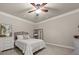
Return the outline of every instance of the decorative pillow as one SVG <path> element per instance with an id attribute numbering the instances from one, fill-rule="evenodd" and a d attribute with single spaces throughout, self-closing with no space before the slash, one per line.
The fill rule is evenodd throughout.
<path id="1" fill-rule="evenodd" d="M 30 39 L 30 36 L 28 35 L 24 35 L 24 39 Z"/>
<path id="2" fill-rule="evenodd" d="M 17 35 L 17 39 L 24 39 L 23 35 Z"/>

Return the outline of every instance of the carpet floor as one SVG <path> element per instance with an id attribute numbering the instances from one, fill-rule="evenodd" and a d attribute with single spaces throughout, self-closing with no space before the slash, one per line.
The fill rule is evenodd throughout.
<path id="1" fill-rule="evenodd" d="M 41 50 L 36 52 L 36 53 L 33 54 L 35 55 L 71 55 L 73 51 L 73 50 L 65 48 L 63 48 L 55 46 L 47 45 L 47 47 L 43 49 L 41 49 Z M 6 51 L 0 52 L 0 55 L 23 55 L 21 51 L 19 49 L 15 48 L 11 49 Z"/>

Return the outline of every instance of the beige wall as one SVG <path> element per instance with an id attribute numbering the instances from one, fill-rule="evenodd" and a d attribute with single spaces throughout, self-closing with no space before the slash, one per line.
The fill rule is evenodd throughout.
<path id="1" fill-rule="evenodd" d="M 4 24 L 2 23 L 7 24 L 13 25 L 12 26 L 12 30 L 13 32 L 22 31 L 29 32 L 31 35 L 33 31 L 33 24 L 27 21 L 22 21 L 25 19 L 21 19 L 11 15 L 1 12 L 0 13 L 0 23 Z"/>
<path id="2" fill-rule="evenodd" d="M 70 13 L 65 15 L 64 13 L 64 16 L 62 15 L 63 16 L 59 15 L 62 17 L 58 17 L 47 19 L 51 21 L 42 22 L 42 23 L 35 24 L 35 26 L 33 26 L 34 24 L 24 21 L 20 21 L 23 19 L 18 20 L 20 19 L 15 17 L 10 17 L 7 15 L 3 13 L 0 13 L 0 23 L 8 24 L 12 24 L 12 28 L 13 32 L 21 31 L 25 31 L 31 33 L 32 35 L 33 31 L 33 28 L 43 28 L 44 32 L 44 40 L 47 42 L 57 44 L 68 46 L 73 46 L 74 39 L 73 36 L 78 33 L 78 28 L 77 27 L 79 24 L 79 10 L 75 11 L 77 12 Z"/>
<path id="3" fill-rule="evenodd" d="M 62 15 L 54 18 L 49 19 L 47 19 L 51 21 L 42 22 L 37 25 L 36 23 L 35 28 L 43 28 L 44 34 L 44 40 L 47 42 L 56 44 L 60 44 L 61 45 L 73 47 L 73 44 L 74 40 L 73 36 L 78 33 L 78 27 L 77 27 L 79 24 L 79 10 L 75 11 L 73 11 L 73 12 Z"/>

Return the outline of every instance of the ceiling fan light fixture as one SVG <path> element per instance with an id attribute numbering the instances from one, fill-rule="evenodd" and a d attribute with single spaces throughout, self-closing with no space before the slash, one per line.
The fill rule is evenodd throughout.
<path id="1" fill-rule="evenodd" d="M 38 14 L 42 11 L 40 9 L 39 9 L 34 12 Z"/>

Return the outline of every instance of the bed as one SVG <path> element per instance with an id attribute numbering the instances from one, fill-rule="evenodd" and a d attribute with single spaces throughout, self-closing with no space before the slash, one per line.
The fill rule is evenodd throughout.
<path id="1" fill-rule="evenodd" d="M 28 36 L 27 32 L 16 32 L 15 35 L 15 46 L 17 46 L 24 54 L 25 55 L 33 55 L 33 53 L 37 51 L 46 47 L 45 42 L 41 39 L 28 38 L 27 37 L 28 37 L 27 34 Z M 27 38 L 22 37 L 24 36 Z M 18 38 L 17 39 L 17 37 L 18 37 Z"/>

